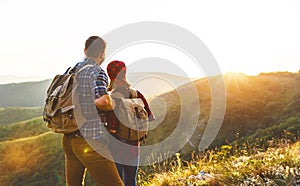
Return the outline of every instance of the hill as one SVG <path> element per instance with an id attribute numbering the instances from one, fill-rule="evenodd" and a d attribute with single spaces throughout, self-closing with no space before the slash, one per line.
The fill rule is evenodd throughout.
<path id="1" fill-rule="evenodd" d="M 39 81 L 43 79 L 47 79 L 46 78 L 35 76 L 22 76 L 6 75 L 0 75 L 0 84 L 18 83 L 22 82 L 26 82 Z"/>
<path id="2" fill-rule="evenodd" d="M 211 85 L 207 78 L 200 79 L 163 94 L 150 99 L 151 106 L 158 120 L 150 124 L 150 130 L 145 146 L 158 143 L 169 137 L 175 130 L 184 112 L 197 115 L 194 105 L 200 105 L 200 116 L 196 127 L 190 140 L 185 140 L 183 131 L 174 137 L 174 144 L 182 140 L 186 145 L 174 156 L 166 159 L 162 163 L 157 162 L 145 167 L 141 167 L 139 174 L 139 183 L 155 183 L 162 185 L 183 184 L 187 181 L 195 181 L 197 175 L 201 170 L 213 176 L 212 182 L 204 182 L 208 185 L 213 183 L 234 184 L 239 184 L 248 182 L 255 183 L 256 179 L 263 179 L 261 175 L 267 174 L 268 170 L 274 172 L 268 178 L 282 179 L 283 176 L 292 176 L 289 174 L 283 175 L 283 171 L 291 171 L 285 167 L 288 166 L 296 170 L 300 162 L 293 154 L 297 154 L 299 147 L 300 111 L 300 79 L 299 74 L 289 73 L 283 76 L 279 73 L 263 74 L 256 76 L 247 76 L 243 74 L 230 73 L 224 76 L 226 91 L 226 109 L 223 123 L 221 128 L 212 144 L 203 152 L 198 151 L 199 142 L 206 127 L 211 111 L 212 97 L 210 89 Z M 0 171 L 0 185 L 52 185 L 64 185 L 64 166 L 60 135 L 50 133 L 41 117 L 27 120 L 0 127 Z M 184 129 L 191 129 L 191 122 L 194 118 L 183 118 Z M 157 149 L 163 149 L 167 153 L 171 153 L 166 146 L 157 146 Z M 198 97 L 192 97 L 191 89 L 196 89 Z M 93 185 L 93 181 L 88 176 L 87 185 Z M 219 77 L 211 77 L 210 81 L 220 81 Z M 285 151 L 281 146 L 292 149 Z M 186 103 L 185 98 L 190 98 Z M 153 172 L 161 172 L 157 175 Z M 195 159 L 197 155 L 200 159 Z M 274 166 L 276 170 L 271 169 Z"/>
<path id="3" fill-rule="evenodd" d="M 300 78 L 299 74 L 291 73 L 285 76 L 281 76 L 276 73 L 266 74 L 262 74 L 258 76 L 247 76 L 243 74 L 239 74 L 231 73 L 224 76 L 226 91 L 226 109 L 224 119 L 217 136 L 210 147 L 219 146 L 224 144 L 228 144 L 236 139 L 251 135 L 260 130 L 276 126 L 287 121 L 291 117 L 300 118 L 300 86 Z M 187 84 L 175 90 L 158 96 L 151 101 L 153 104 L 152 106 L 160 124 L 154 122 L 155 128 L 150 131 L 146 145 L 153 144 L 164 140 L 175 130 L 176 126 L 179 122 L 182 112 L 188 112 L 193 113 L 193 106 L 199 102 L 201 114 L 196 128 L 193 135 L 181 151 L 188 152 L 197 150 L 203 133 L 205 131 L 211 111 L 211 99 L 210 85 L 208 79 L 201 79 L 193 82 L 193 88 Z M 190 98 L 191 105 L 191 109 L 182 110 L 181 98 L 188 97 L 190 92 L 195 87 L 199 97 Z M 274 137 L 281 137 L 283 133 L 284 128 L 279 129 Z M 190 127 L 189 118 L 186 118 L 186 127 Z M 218 77 L 211 77 L 214 81 L 218 81 Z M 178 139 L 184 139 L 180 133 Z M 167 107 L 167 112 L 163 111 Z M 177 94 L 180 90 L 181 95 Z"/>
<path id="4" fill-rule="evenodd" d="M 42 107 L 45 102 L 46 92 L 50 83 L 51 83 L 51 79 L 35 82 L 13 83 L 0 85 L 0 94 L 5 96 L 0 96 L 0 107 Z M 154 72 L 147 72 L 143 73 L 129 73 L 127 78 L 134 88 L 141 90 L 146 97 L 152 97 L 170 90 L 180 86 L 186 83 L 191 81 L 190 79 L 178 76 L 168 74 L 164 73 Z"/>
<path id="5" fill-rule="evenodd" d="M 49 131 L 49 129 L 46 125 L 44 121 L 43 122 L 42 117 L 38 117 L 32 119 L 19 122 L 3 126 L 0 126 L 0 142 L 3 141 L 11 140 L 33 136 L 41 134 Z"/>
<path id="6" fill-rule="evenodd" d="M 43 81 L 35 82 L 15 83 L 0 85 L 0 95 L 1 93 L 0 102 L 0 107 L 39 107 L 43 106 L 45 102 L 46 92 L 50 82 L 50 80 L 45 80 Z"/>
<path id="7" fill-rule="evenodd" d="M 43 111 L 44 110 L 40 107 L 10 107 L 8 108 L 0 108 L 0 126 L 1 126 L 26 120 L 41 116 Z"/>
<path id="8" fill-rule="evenodd" d="M 254 133 L 258 130 L 276 126 L 287 121 L 289 118 L 293 117 L 298 118 L 300 115 L 300 86 L 299 88 L 300 78 L 299 74 L 289 73 L 289 76 L 281 76 L 280 73 L 271 75 L 267 75 L 263 74 L 258 76 L 251 77 L 247 76 L 229 77 L 224 76 L 227 86 L 227 101 L 225 117 L 219 133 L 219 138 L 215 140 L 215 144 L 222 144 L 226 140 L 231 141 L 244 136 L 248 136 Z"/>
<path id="9" fill-rule="evenodd" d="M 64 159 L 64 155 L 61 142 L 62 134 L 56 134 L 50 131 L 46 126 L 41 117 L 37 117 L 29 120 L 11 124 L 4 126 L 0 126 L 0 185 L 9 185 L 13 186 L 22 185 L 41 185 L 50 186 L 54 185 L 61 186 L 65 186 Z M 95 185 L 88 172 L 85 180 L 86 185 Z"/>
<path id="10" fill-rule="evenodd" d="M 0 170 L 1 168 L 0 177 L 0 185 L 64 185 L 64 159 L 63 152 L 61 146 L 60 136 L 53 133 L 47 133 L 44 135 L 42 135 L 35 138 L 29 138 L 25 140 L 12 142 L 0 142 Z"/>
<path id="11" fill-rule="evenodd" d="M 247 185 L 264 185 L 268 183 L 282 185 L 295 183 L 300 180 L 297 175 L 300 170 L 298 166 L 300 162 L 300 143 L 294 135 L 296 140 L 293 144 L 285 138 L 274 138 L 274 144 L 270 147 L 262 146 L 224 145 L 217 149 L 209 149 L 203 152 L 193 152 L 188 156 L 192 157 L 187 161 L 178 153 L 173 157 L 166 159 L 160 163 L 150 165 L 139 169 L 139 185 L 147 186 L 150 185 L 186 185 L 190 184 L 205 185 L 238 185 L 242 184 Z M 46 128 L 43 132 L 30 133 L 38 128 L 45 128 L 40 118 L 37 118 L 24 122 L 8 125 L 13 127 L 9 131 L 16 137 L 7 141 L 3 137 L 0 143 L 0 181 L 0 185 L 56 185 L 61 186 L 65 185 L 64 164 L 64 156 L 61 141 L 62 135 L 49 132 Z M 95 185 L 95 184 L 88 173 L 85 181 L 86 185 Z M 22 135 L 12 132 L 18 128 L 28 132 Z M 298 123 L 297 127 L 300 127 L 299 117 L 297 120 L 291 120 L 289 126 Z M 257 136 L 256 141 L 260 137 L 265 137 L 262 132 L 262 136 Z M 1 126 L 0 131 L 4 131 Z M 268 128 L 263 131 L 271 130 Z"/>
<path id="12" fill-rule="evenodd" d="M 277 143 L 275 147 L 269 148 L 264 150 L 246 147 L 241 147 L 239 148 L 227 145 L 222 146 L 220 149 L 210 150 L 197 154 L 191 154 L 192 158 L 190 161 L 186 161 L 182 160 L 180 155 L 178 152 L 175 157 L 169 160 L 165 160 L 160 166 L 156 165 L 140 171 L 141 180 L 139 180 L 139 185 L 146 186 L 150 186 L 189 185 L 245 185 L 270 185 L 282 186 L 291 185 L 296 186 L 300 184 L 300 170 L 299 166 L 300 160 L 300 141 L 293 143 Z"/>

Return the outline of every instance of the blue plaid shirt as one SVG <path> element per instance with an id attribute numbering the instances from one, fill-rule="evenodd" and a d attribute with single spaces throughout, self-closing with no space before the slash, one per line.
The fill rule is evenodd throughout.
<path id="1" fill-rule="evenodd" d="M 88 120 L 80 129 L 81 135 L 87 139 L 92 139 L 101 138 L 106 131 L 104 127 L 105 115 L 94 105 L 94 100 L 108 93 L 107 92 L 108 78 L 103 69 L 97 64 L 93 61 L 85 57 L 84 61 L 80 62 L 75 65 L 74 70 L 77 71 L 82 67 L 86 65 L 94 65 L 86 68 L 77 74 L 77 78 L 79 85 L 78 84 L 79 96 L 80 101 L 82 114 Z M 103 118 L 102 120 L 99 118 Z"/>

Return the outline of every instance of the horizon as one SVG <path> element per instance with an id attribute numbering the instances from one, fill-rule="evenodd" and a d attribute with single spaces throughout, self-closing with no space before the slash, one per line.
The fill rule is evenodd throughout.
<path id="1" fill-rule="evenodd" d="M 18 83 L 37 82 L 45 81 L 47 80 L 51 80 L 55 77 L 47 77 L 29 76 L 25 76 L 7 75 L 0 75 L 0 85 L 4 85 Z M 248 74 L 243 72 L 239 72 L 229 71 L 225 73 L 222 73 L 223 76 L 227 74 L 233 73 L 234 74 L 243 74 L 247 76 L 258 76 L 263 73 L 279 73 L 283 72 L 294 73 L 299 73 L 300 69 L 299 70 L 293 71 L 274 71 L 264 72 L 260 72 L 256 74 Z M 175 74 L 168 73 L 162 72 L 128 72 L 131 73 L 141 73 L 143 76 L 143 73 L 146 73 L 148 77 L 149 73 L 163 73 L 169 75 L 185 78 L 194 79 L 192 80 L 205 78 L 209 77 L 213 77 L 211 76 L 193 77 L 186 77 Z M 221 74 L 217 74 L 216 76 L 220 75 Z"/>
<path id="2" fill-rule="evenodd" d="M 31 76 L 40 77 L 46 79 L 54 77 L 57 73 L 63 73 L 66 68 L 74 65 L 84 57 L 83 49 L 85 40 L 92 35 L 107 36 L 121 27 L 131 25 L 135 23 L 144 23 L 149 21 L 172 24 L 184 29 L 203 43 L 215 60 L 222 74 L 230 71 L 250 75 L 257 75 L 261 72 L 293 71 L 300 68 L 300 55 L 299 51 L 300 41 L 300 26 L 297 22 L 300 15 L 300 2 L 295 0 L 289 1 L 255 1 L 247 2 L 235 0 L 225 2 L 220 0 L 212 1 L 191 1 L 187 2 L 173 1 L 171 7 L 169 1 L 160 1 L 142 2 L 133 0 L 134 6 L 119 0 L 117 7 L 115 2 L 100 2 L 92 0 L 86 2 L 56 1 L 41 3 L 30 0 L 28 1 L 0 1 L 0 11 L 2 26 L 2 32 L 0 36 L 1 60 L 0 76 L 9 75 L 25 77 Z M 144 36 L 153 32 L 142 33 L 140 40 L 126 43 L 114 49 L 114 56 L 107 56 L 107 60 L 122 60 L 129 64 L 135 61 L 155 57 L 170 61 L 180 68 L 185 70 L 186 74 L 193 76 L 194 70 L 199 72 L 203 66 L 211 62 L 203 60 L 197 70 L 193 65 L 193 57 L 187 47 L 180 47 L 180 43 L 170 43 L 148 40 Z M 90 10 L 89 14 L 77 14 L 83 10 Z M 186 35 L 177 35 L 178 40 L 184 40 Z M 183 69 L 186 67 L 185 62 L 189 62 L 191 69 Z M 130 37 L 140 34 L 131 32 Z M 100 12 L 98 7 L 106 6 Z M 105 19 L 101 19 L 101 15 L 107 15 Z M 168 32 L 163 34 L 164 38 L 168 36 Z M 110 13 L 113 7 L 115 14 Z M 94 25 L 87 29 L 86 25 Z M 123 36 L 120 40 L 128 38 Z M 168 14 L 164 13 L 167 8 Z M 111 43 L 107 42 L 109 48 Z M 203 52 L 201 47 L 199 53 Z M 101 24 L 94 24 L 101 21 Z M 168 70 L 165 66 L 163 70 Z"/>

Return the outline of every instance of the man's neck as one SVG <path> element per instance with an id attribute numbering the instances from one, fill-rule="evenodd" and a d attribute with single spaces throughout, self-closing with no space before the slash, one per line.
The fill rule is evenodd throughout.
<path id="1" fill-rule="evenodd" d="M 88 59 L 94 62 L 98 65 L 99 65 L 99 61 L 101 61 L 99 59 L 90 57 L 85 57 Z"/>

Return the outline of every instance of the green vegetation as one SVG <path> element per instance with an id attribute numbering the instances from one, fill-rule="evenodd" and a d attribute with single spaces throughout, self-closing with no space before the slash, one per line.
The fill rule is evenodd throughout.
<path id="1" fill-rule="evenodd" d="M 0 127 L 0 185 L 49 185 L 65 186 L 64 158 L 64 155 L 61 142 L 62 134 L 57 134 L 50 131 L 46 126 L 41 117 L 33 118 L 33 119 Z M 85 180 L 87 185 L 96 185 L 88 172 Z"/>
<path id="2" fill-rule="evenodd" d="M 196 130 L 188 143 L 176 155 L 162 162 L 140 168 L 138 177 L 139 185 L 261 185 L 294 185 L 299 178 L 300 170 L 300 131 L 300 79 L 299 73 L 267 73 L 252 77 L 233 73 L 225 75 L 226 92 L 226 110 L 224 120 L 218 135 L 213 143 L 203 152 L 196 151 L 202 134 L 205 129 L 211 110 L 211 100 L 210 87 L 207 79 L 201 79 L 194 82 L 199 97 L 189 103 L 181 103 L 181 98 L 178 93 L 179 89 L 185 97 L 190 97 L 189 85 L 185 85 L 178 89 L 159 96 L 157 102 L 152 107 L 156 113 L 157 120 L 152 124 L 156 127 L 150 131 L 145 145 L 158 143 L 170 135 L 176 127 L 182 111 L 193 113 L 193 106 L 199 101 L 201 113 Z M 46 125 L 42 120 L 42 108 L 0 108 L 0 167 L 0 185 L 64 185 L 64 157 L 61 142 L 61 135 L 50 132 Z M 86 185 L 96 185 L 88 174 L 86 178 Z M 188 117 L 184 123 L 189 127 L 190 121 Z M 187 105 L 192 105 L 187 109 L 181 109 Z M 167 108 L 166 114 L 161 110 Z M 161 102 L 166 106 L 162 109 Z M 178 136 L 179 141 L 182 136 Z"/>
<path id="3" fill-rule="evenodd" d="M 191 154 L 191 160 L 189 161 L 182 160 L 179 153 L 171 159 L 163 161 L 160 166 L 156 165 L 151 165 L 143 169 L 139 169 L 139 185 L 146 186 L 150 186 L 193 185 L 271 185 L 278 185 L 280 186 L 300 184 L 300 141 L 293 144 L 287 143 L 280 143 L 276 144 L 276 147 L 264 149 L 254 149 L 247 146 L 236 147 L 228 145 L 224 145 L 217 149 L 213 150 L 208 150 L 204 152 Z"/>
<path id="4" fill-rule="evenodd" d="M 12 140 L 22 138 L 33 136 L 44 133 L 49 131 L 49 129 L 46 125 L 44 121 L 43 122 L 42 117 L 38 117 L 30 120 L 24 121 L 21 122 L 0 127 L 0 141 Z"/>
<path id="5" fill-rule="evenodd" d="M 12 108 L 0 108 L 0 126 L 18 122 L 31 119 L 42 115 L 43 109 L 40 107 L 16 107 Z"/>
<path id="6" fill-rule="evenodd" d="M 64 185 L 64 157 L 62 149 L 60 140 L 61 136 L 53 133 L 48 133 L 37 138 L 32 138 L 22 141 L 1 143 L 0 146 L 0 185 Z"/>
<path id="7" fill-rule="evenodd" d="M 291 117 L 300 117 L 300 79 L 298 74 L 289 73 L 288 75 L 282 77 L 276 74 L 255 76 L 248 76 L 241 74 L 233 74 L 224 75 L 226 90 L 226 108 L 224 120 L 218 134 L 211 147 L 227 144 L 239 138 L 245 137 L 254 134 L 258 130 L 262 130 L 271 127 L 277 126 Z M 182 113 L 180 102 L 180 98 L 177 93 L 177 89 L 166 94 L 160 95 L 158 98 L 167 104 L 168 112 L 166 118 L 162 123 L 152 130 L 146 144 L 151 144 L 155 142 L 160 141 L 175 128 L 179 118 L 178 115 Z M 190 152 L 196 150 L 202 134 L 208 121 L 211 109 L 211 96 L 209 83 L 207 79 L 201 79 L 194 82 L 194 85 L 198 91 L 200 108 L 201 114 L 198 125 L 195 132 L 190 141 L 194 143 L 196 148 L 191 147 L 187 145 L 183 150 Z M 190 91 L 187 84 L 180 88 L 184 89 L 183 96 L 188 97 Z M 191 106 L 198 102 L 195 97 L 195 101 L 191 101 Z M 217 80 L 218 77 L 211 78 Z M 186 112 L 192 112 L 190 109 Z M 280 130 L 278 135 L 281 135 Z"/>
<path id="8" fill-rule="evenodd" d="M 246 144 L 250 147 L 257 148 L 257 147 L 264 148 L 262 147 L 267 147 L 273 144 L 279 143 L 280 138 L 282 137 L 290 142 L 295 142 L 300 135 L 300 118 L 299 116 L 297 117 L 292 117 L 283 122 L 265 129 L 259 129 L 253 134 L 249 136 L 238 139 L 231 144 L 233 144 L 237 145 Z"/>

